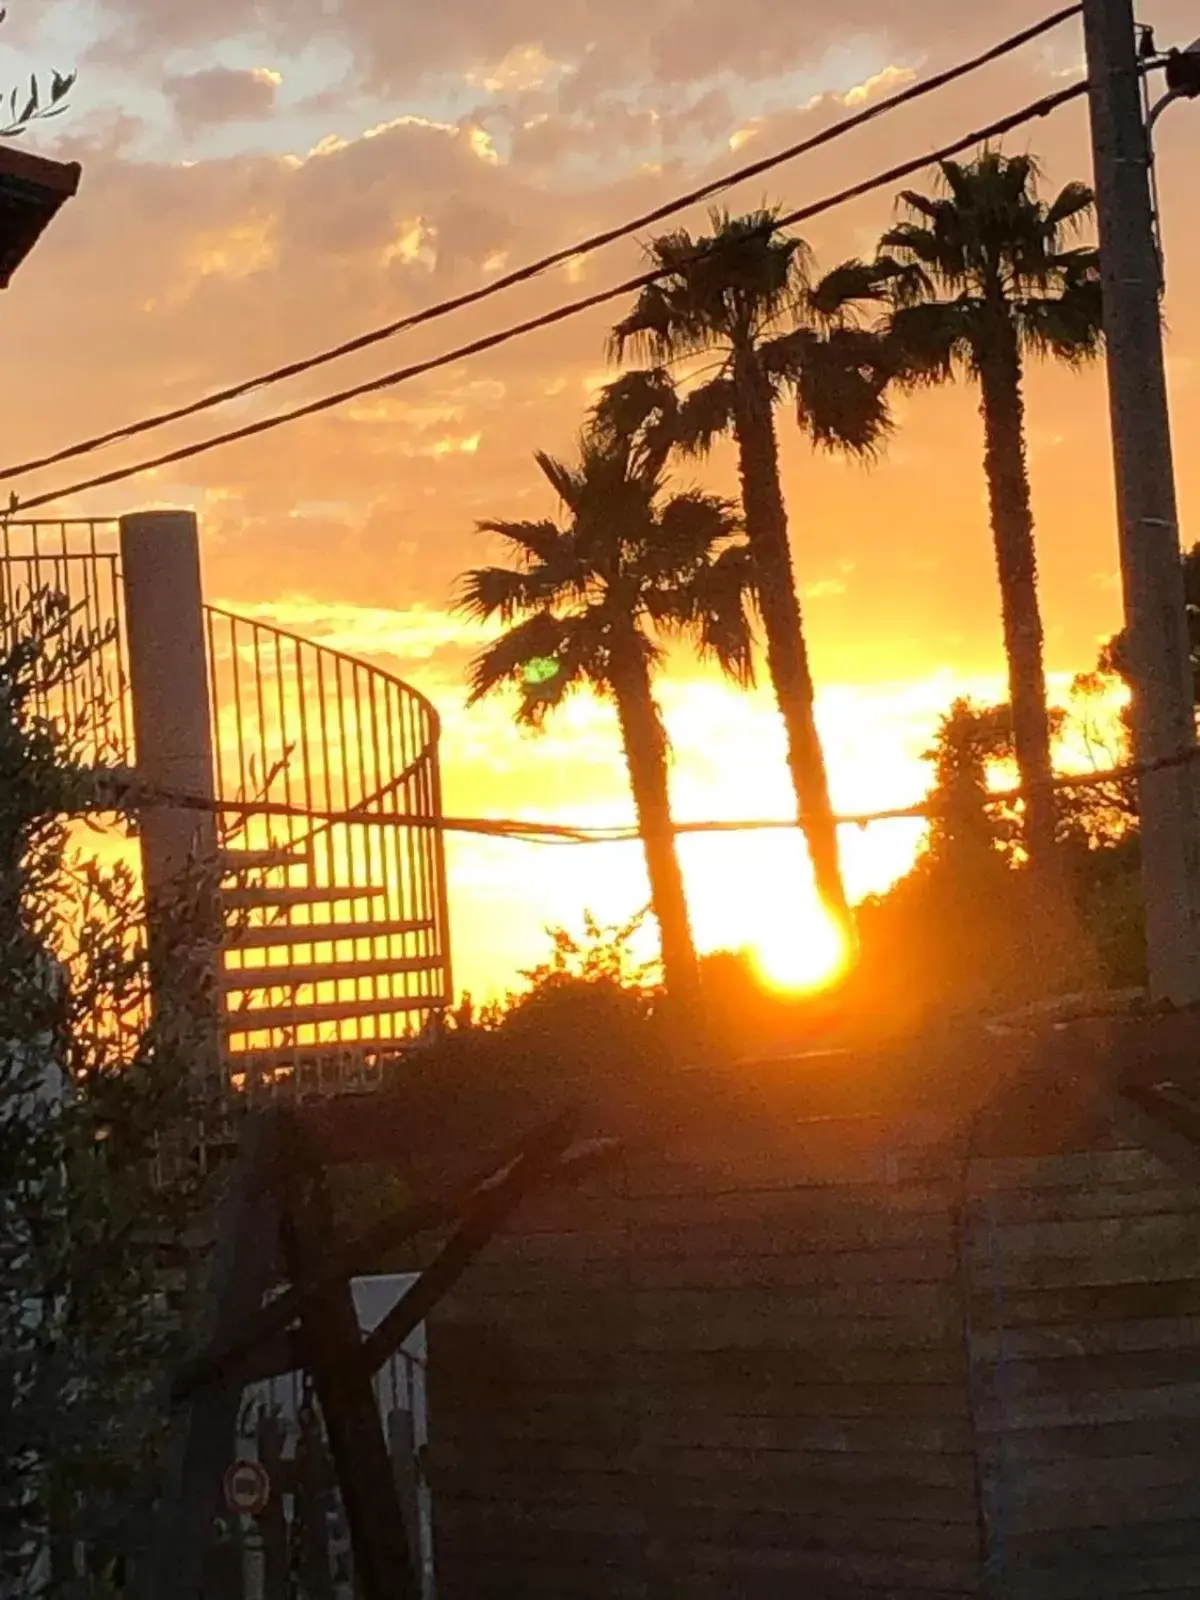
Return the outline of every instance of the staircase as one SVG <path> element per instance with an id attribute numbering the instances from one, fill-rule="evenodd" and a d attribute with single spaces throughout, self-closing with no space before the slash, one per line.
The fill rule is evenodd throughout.
<path id="1" fill-rule="evenodd" d="M 217 803 L 216 839 L 224 928 L 219 977 L 220 1023 L 228 1079 L 236 1089 L 328 1089 L 375 1082 L 452 999 L 442 834 L 437 712 L 421 694 L 381 669 L 260 620 L 202 604 L 197 589 L 207 727 L 204 780 Z M 120 558 L 121 529 L 111 523 L 8 524 L 0 528 L 0 614 L 15 615 L 21 592 L 47 586 L 68 594 L 82 625 L 105 640 L 84 673 L 48 698 L 42 712 L 79 730 L 94 766 L 147 774 L 161 765 L 160 743 L 171 743 L 171 726 L 144 740 L 149 752 L 140 761 L 135 729 L 145 730 L 146 707 L 133 704 L 138 664 L 131 666 L 127 605 L 140 605 L 146 574 L 130 585 Z M 185 602 L 171 587 L 169 605 Z"/>

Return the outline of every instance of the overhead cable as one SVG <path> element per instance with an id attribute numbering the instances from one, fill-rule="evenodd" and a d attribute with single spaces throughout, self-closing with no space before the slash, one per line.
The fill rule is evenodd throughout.
<path id="1" fill-rule="evenodd" d="M 970 59 L 906 87 L 800 141 L 725 174 L 621 224 L 599 232 L 506 273 L 471 291 L 443 300 L 309 356 L 285 364 L 178 406 L 83 440 L 48 454 L 0 469 L 0 482 L 11 480 L 202 413 L 379 344 L 402 333 L 478 303 L 664 221 L 682 211 L 830 143 L 910 102 L 916 101 L 990 65 L 1061 25 L 1083 9 L 1078 3 L 1055 12 Z"/>
<path id="2" fill-rule="evenodd" d="M 117 469 L 21 500 L 15 497 L 9 514 L 24 513 L 90 490 L 111 485 L 194 458 L 218 448 L 265 434 L 284 425 L 321 413 L 447 367 L 636 292 L 670 274 L 659 268 L 481 337 L 442 354 L 394 370 L 383 375 L 285 411 L 122 468 Z M 1087 92 L 1087 82 L 1080 82 L 1053 93 L 969 133 L 939 149 L 901 163 L 817 201 L 773 219 L 775 230 L 794 226 L 898 182 L 918 172 L 1051 113 Z"/>
<path id="3" fill-rule="evenodd" d="M 527 843 L 610 844 L 637 842 L 642 836 L 636 826 L 586 827 L 524 819 L 443 816 L 362 809 L 323 809 L 261 799 L 227 800 L 153 787 L 122 779 L 112 781 L 92 809 L 165 809 L 194 810 L 229 818 L 279 818 L 328 825 L 407 827 L 417 830 L 512 839 Z M 1059 775 L 1047 786 L 1057 793 L 1131 783 L 1152 773 L 1173 769 L 1200 759 L 1200 750 L 1193 749 L 1175 756 L 1088 773 Z M 831 820 L 838 826 L 864 829 L 873 824 L 902 821 L 928 821 L 956 814 L 956 805 L 927 798 L 914 804 L 868 812 L 835 814 Z M 788 831 L 803 828 L 809 818 L 672 822 L 672 831 L 677 837 Z M 1014 805 L 1026 797 L 1027 789 L 1020 786 L 987 792 L 978 802 L 986 809 Z"/>

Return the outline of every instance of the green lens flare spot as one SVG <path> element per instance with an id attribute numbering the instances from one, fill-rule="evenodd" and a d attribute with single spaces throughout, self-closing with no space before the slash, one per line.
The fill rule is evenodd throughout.
<path id="1" fill-rule="evenodd" d="M 523 669 L 523 680 L 527 686 L 542 686 L 553 680 L 559 674 L 559 664 L 551 658 L 539 657 L 528 662 Z"/>

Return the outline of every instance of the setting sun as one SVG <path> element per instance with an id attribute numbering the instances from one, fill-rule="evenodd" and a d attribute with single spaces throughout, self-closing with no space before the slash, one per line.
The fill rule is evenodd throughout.
<path id="1" fill-rule="evenodd" d="M 780 991 L 801 992 L 819 988 L 829 983 L 840 974 L 846 963 L 845 939 L 833 922 L 818 907 L 806 908 L 803 916 L 780 917 L 774 924 L 763 927 L 750 946 L 750 955 L 756 971 L 767 984 Z"/>

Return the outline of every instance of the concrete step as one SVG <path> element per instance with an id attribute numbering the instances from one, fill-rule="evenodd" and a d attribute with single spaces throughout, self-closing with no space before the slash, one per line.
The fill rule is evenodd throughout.
<path id="1" fill-rule="evenodd" d="M 319 1024 L 335 1023 L 387 1016 L 430 1007 L 430 997 L 417 995 L 328 1003 L 309 1007 L 253 1008 L 228 1013 L 221 1019 L 224 1035 L 259 1033 L 286 1030 Z"/>
<path id="2" fill-rule="evenodd" d="M 306 905 L 334 904 L 362 899 L 373 899 L 387 894 L 387 888 L 379 884 L 356 887 L 342 885 L 290 886 L 252 885 L 222 889 L 221 896 L 224 907 L 230 911 L 282 908 Z"/>
<path id="3" fill-rule="evenodd" d="M 252 871 L 302 867 L 310 866 L 311 858 L 308 849 L 302 845 L 269 849 L 228 849 L 221 852 L 218 858 L 224 877 L 239 876 Z"/>
<path id="4" fill-rule="evenodd" d="M 430 919 L 422 920 L 338 921 L 278 924 L 231 929 L 227 934 L 226 947 L 238 951 L 292 946 L 301 947 L 392 937 L 430 931 L 434 925 Z"/>
<path id="5" fill-rule="evenodd" d="M 248 992 L 297 987 L 333 981 L 354 981 L 435 969 L 444 964 L 441 956 L 421 955 L 412 957 L 357 960 L 351 958 L 341 962 L 229 968 L 220 975 L 220 988 L 227 993 Z"/>

